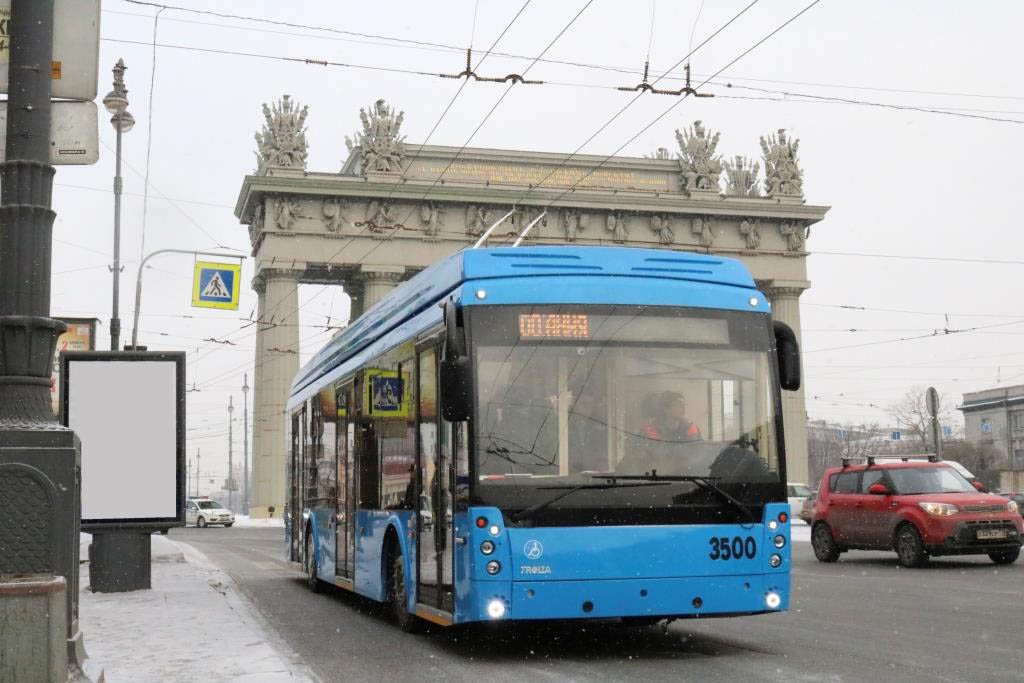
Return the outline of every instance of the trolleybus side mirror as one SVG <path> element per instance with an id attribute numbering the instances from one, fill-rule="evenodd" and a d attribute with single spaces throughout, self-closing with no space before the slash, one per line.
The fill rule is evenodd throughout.
<path id="1" fill-rule="evenodd" d="M 793 391 L 800 389 L 801 377 L 799 348 L 794 331 L 786 324 L 775 320 L 773 324 L 776 346 L 776 352 L 778 361 L 780 384 L 782 389 Z"/>
<path id="2" fill-rule="evenodd" d="M 458 311 L 453 299 L 444 302 L 444 315 L 446 332 L 444 356 L 440 363 L 441 410 L 444 419 L 450 422 L 458 422 L 468 420 L 471 414 L 472 402 L 472 368 L 465 350 L 464 329 L 457 324 Z"/>

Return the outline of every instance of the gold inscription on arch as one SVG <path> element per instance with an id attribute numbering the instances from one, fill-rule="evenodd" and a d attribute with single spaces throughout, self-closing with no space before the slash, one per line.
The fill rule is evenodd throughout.
<path id="1" fill-rule="evenodd" d="M 413 162 L 408 175 L 432 180 L 444 173 L 443 178 L 454 182 L 478 182 L 482 183 L 565 188 L 574 186 L 585 187 L 667 191 L 672 190 L 667 173 L 640 173 L 630 170 L 598 169 L 588 174 L 588 168 L 544 166 L 546 165 L 471 161 L 455 161 L 445 171 L 446 163 L 439 161 Z"/>

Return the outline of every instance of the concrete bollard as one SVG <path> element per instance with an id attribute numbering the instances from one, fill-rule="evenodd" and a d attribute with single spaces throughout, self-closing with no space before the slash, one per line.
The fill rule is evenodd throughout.
<path id="1" fill-rule="evenodd" d="M 44 682 L 65 683 L 68 674 L 66 627 L 66 583 L 64 577 L 42 576 L 0 580 L 0 683 Z"/>

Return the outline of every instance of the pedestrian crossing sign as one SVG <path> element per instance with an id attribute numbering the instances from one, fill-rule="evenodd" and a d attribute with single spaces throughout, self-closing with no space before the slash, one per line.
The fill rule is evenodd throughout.
<path id="1" fill-rule="evenodd" d="M 206 262 L 196 262 L 194 272 L 192 306 L 233 310 L 238 310 L 239 296 L 240 264 L 230 264 Z"/>

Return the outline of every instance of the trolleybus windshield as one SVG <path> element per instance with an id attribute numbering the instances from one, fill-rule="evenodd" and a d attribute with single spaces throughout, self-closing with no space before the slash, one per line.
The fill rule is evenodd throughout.
<path id="1" fill-rule="evenodd" d="M 477 377 L 474 462 L 475 496 L 481 501 L 518 511 L 551 498 L 559 489 L 601 480 L 599 476 L 659 475 L 676 480 L 670 486 L 584 488 L 544 509 L 639 508 L 678 508 L 700 504 L 725 510 L 730 508 L 685 477 L 705 477 L 745 501 L 756 504 L 780 497 L 783 470 L 777 421 L 779 394 L 770 346 L 771 323 L 765 314 L 661 307 L 609 306 L 474 307 L 468 319 Z"/>

